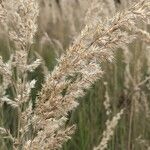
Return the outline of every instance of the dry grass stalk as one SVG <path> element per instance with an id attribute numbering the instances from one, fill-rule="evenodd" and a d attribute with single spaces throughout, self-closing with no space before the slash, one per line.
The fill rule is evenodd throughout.
<path id="1" fill-rule="evenodd" d="M 28 62 L 28 54 L 31 46 L 33 42 L 33 38 L 37 29 L 37 25 L 36 23 L 39 10 L 37 2 L 34 0 L 9 0 L 5 0 L 0 3 L 1 10 L 0 8 L 1 14 L 0 12 L 1 18 L 1 22 L 5 29 L 8 34 L 9 39 L 15 44 L 16 51 L 14 51 L 9 55 L 11 55 L 10 59 L 7 63 L 3 63 L 2 57 L 1 62 L 0 72 L 3 78 L 3 84 L 5 88 L 3 88 L 3 92 L 1 96 L 1 101 L 3 104 L 6 103 L 16 110 L 19 116 L 13 116 L 18 118 L 16 127 L 18 127 L 17 132 L 13 135 L 9 131 L 9 129 L 5 129 L 7 132 L 7 138 L 11 140 L 14 149 L 19 149 L 23 147 L 26 138 L 26 134 L 28 126 L 30 125 L 30 121 L 32 113 L 31 99 L 30 94 L 31 94 L 31 90 L 35 85 L 36 80 L 28 81 L 27 76 L 28 76 L 28 72 L 32 72 L 34 70 L 40 65 L 41 61 L 38 59 L 31 63 Z M 7 88 L 11 90 L 13 95 L 11 96 L 6 92 Z"/>
<path id="2" fill-rule="evenodd" d="M 100 66 L 99 67 L 99 62 L 108 61 L 112 61 L 113 55 L 113 51 L 117 48 L 132 42 L 135 36 L 127 34 L 126 32 L 121 29 L 132 30 L 136 23 L 136 19 L 142 19 L 147 20 L 149 8 L 149 3 L 142 1 L 130 7 L 130 9 L 118 14 L 111 20 L 106 20 L 104 24 L 100 22 L 89 23 L 82 31 L 80 36 L 76 40 L 72 46 L 67 50 L 66 54 L 62 55 L 60 59 L 58 60 L 58 64 L 50 75 L 48 76 L 38 99 L 36 111 L 35 112 L 40 130 L 38 135 L 35 138 L 32 143 L 38 147 L 44 146 L 44 140 L 45 142 L 45 148 L 51 146 L 46 142 L 49 138 L 49 142 L 54 136 L 54 132 L 51 130 L 47 131 L 47 128 L 49 128 L 53 122 L 53 118 L 59 121 L 63 117 L 67 117 L 67 112 L 73 110 L 78 105 L 77 98 L 84 95 L 84 89 L 88 89 L 94 82 L 102 76 L 102 70 Z M 56 147 L 51 147 L 51 149 L 56 149 Z M 56 139 L 59 134 L 58 134 L 55 135 Z M 59 127 L 57 130 L 61 130 Z"/>
<path id="3" fill-rule="evenodd" d="M 94 150 L 103 150 L 107 149 L 108 143 L 111 139 L 114 134 L 116 128 L 120 119 L 121 119 L 121 117 L 124 112 L 124 110 L 122 110 L 111 119 L 113 120 L 107 120 L 106 125 L 106 130 L 104 130 L 100 144 L 96 147 L 95 146 Z"/>

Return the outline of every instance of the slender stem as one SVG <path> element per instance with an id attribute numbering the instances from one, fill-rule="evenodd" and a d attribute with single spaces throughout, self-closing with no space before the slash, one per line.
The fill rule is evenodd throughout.
<path id="1" fill-rule="evenodd" d="M 131 150 L 132 149 L 131 146 L 132 130 L 133 121 L 134 109 L 133 103 L 135 102 L 131 101 L 131 105 L 130 114 L 129 124 L 129 128 L 128 141 L 128 150 Z"/>

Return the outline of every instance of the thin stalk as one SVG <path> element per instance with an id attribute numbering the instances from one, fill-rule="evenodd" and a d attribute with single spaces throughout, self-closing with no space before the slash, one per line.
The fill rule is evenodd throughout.
<path id="1" fill-rule="evenodd" d="M 133 120 L 134 110 L 133 101 L 131 101 L 131 106 L 130 113 L 129 124 L 129 128 L 128 141 L 128 150 L 131 150 L 132 148 L 131 146 L 132 142 L 131 144 L 132 134 L 132 130 Z"/>

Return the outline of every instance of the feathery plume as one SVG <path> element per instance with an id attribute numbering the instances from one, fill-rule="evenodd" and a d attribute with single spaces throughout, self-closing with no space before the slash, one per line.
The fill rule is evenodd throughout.
<path id="1" fill-rule="evenodd" d="M 37 30 L 37 24 L 36 24 L 38 13 L 39 15 L 39 11 L 38 2 L 37 4 L 36 0 L 19 0 L 15 1 L 11 0 L 4 0 L 1 4 L 3 17 L 2 22 L 7 28 L 9 37 L 16 45 L 19 49 L 23 50 L 27 49 L 28 44 L 32 44 L 33 42 L 33 38 Z"/>
<path id="2" fill-rule="evenodd" d="M 49 141 L 51 141 L 51 132 L 49 132 L 46 130 L 50 124 L 48 124 L 48 121 L 53 118 L 59 118 L 63 116 L 67 116 L 68 111 L 70 111 L 77 107 L 78 103 L 77 98 L 84 95 L 84 90 L 89 89 L 92 84 L 102 76 L 103 72 L 99 64 L 100 63 L 106 61 L 112 61 L 113 57 L 113 51 L 118 48 L 122 46 L 131 43 L 135 39 L 136 35 L 131 35 L 127 32 L 132 30 L 132 27 L 136 25 L 136 21 L 140 19 L 146 21 L 150 7 L 149 3 L 145 1 L 141 1 L 134 5 L 129 9 L 120 13 L 117 13 L 112 19 L 106 20 L 102 23 L 101 21 L 97 21 L 87 24 L 78 37 L 74 43 L 58 61 L 58 65 L 54 69 L 53 71 L 47 78 L 40 93 L 35 111 L 35 114 L 37 118 L 37 124 L 42 125 L 44 122 L 45 126 L 39 131 L 44 133 L 47 131 L 47 135 L 49 135 Z M 37 145 L 41 141 L 38 135 L 32 140 Z M 44 139 L 45 143 L 46 144 L 47 138 Z"/>
<path id="3" fill-rule="evenodd" d="M 122 115 L 124 111 L 123 108 L 119 113 L 112 118 L 112 120 L 107 120 L 106 125 L 106 129 L 103 133 L 103 136 L 100 143 L 97 147 L 94 148 L 94 150 L 105 150 L 107 148 L 108 144 L 109 141 L 114 134 L 114 132 L 118 124 L 119 120 L 120 120 Z"/>

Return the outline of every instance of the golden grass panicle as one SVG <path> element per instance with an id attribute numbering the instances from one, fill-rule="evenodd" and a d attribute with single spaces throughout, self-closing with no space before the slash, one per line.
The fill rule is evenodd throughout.
<path id="1" fill-rule="evenodd" d="M 134 5 L 127 10 L 117 14 L 111 19 L 106 19 L 103 23 L 96 21 L 91 23 L 87 24 L 75 41 L 63 55 L 58 60 L 58 64 L 51 73 L 47 77 L 45 83 L 44 83 L 38 99 L 35 111 L 35 119 L 41 130 L 39 130 L 37 135 L 33 141 L 36 144 L 41 143 L 41 133 L 43 133 L 42 145 L 44 141 L 47 145 L 47 140 L 53 138 L 51 129 L 50 131 L 47 130 L 53 121 L 54 120 L 59 120 L 62 116 L 67 117 L 67 113 L 77 107 L 78 103 L 76 98 L 83 97 L 85 89 L 89 89 L 92 84 L 102 76 L 103 72 L 100 66 L 101 62 L 108 61 L 112 62 L 113 56 L 113 51 L 118 48 L 126 45 L 132 42 L 136 38 L 136 34 L 128 32 L 136 25 L 137 20 L 143 20 L 147 21 L 148 14 L 150 7 L 149 3 L 146 1 L 141 1 Z M 45 132 L 47 136 L 45 138 Z M 60 128 L 58 131 L 62 129 Z"/>

